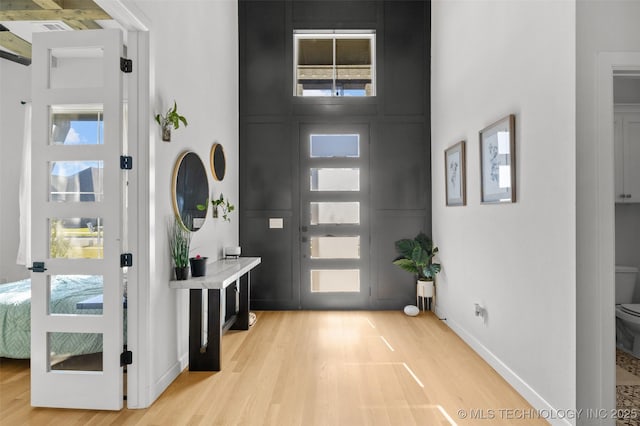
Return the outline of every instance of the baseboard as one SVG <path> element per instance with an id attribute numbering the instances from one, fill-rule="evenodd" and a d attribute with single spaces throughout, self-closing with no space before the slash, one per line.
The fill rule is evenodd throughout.
<path id="1" fill-rule="evenodd" d="M 554 408 L 520 377 L 473 336 L 453 320 L 448 319 L 444 322 L 464 341 L 493 368 L 524 398 L 539 412 L 550 413 L 556 413 L 560 411 Z M 554 418 L 548 418 L 547 421 L 552 425 L 572 426 L 572 423 L 568 419 Z"/>
<path id="2" fill-rule="evenodd" d="M 183 370 L 181 360 L 178 360 L 167 370 L 153 386 L 151 404 L 153 404 L 168 387 L 178 376 Z"/>
<path id="3" fill-rule="evenodd" d="M 187 368 L 189 361 L 189 356 L 188 351 L 181 356 L 179 360 L 180 366 L 181 371 L 182 371 L 186 368 Z"/>

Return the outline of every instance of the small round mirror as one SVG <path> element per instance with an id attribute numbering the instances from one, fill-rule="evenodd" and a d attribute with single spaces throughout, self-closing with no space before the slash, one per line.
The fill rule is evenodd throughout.
<path id="1" fill-rule="evenodd" d="M 179 217 L 184 227 L 191 231 L 197 231 L 203 226 L 206 216 L 209 202 L 208 198 L 209 190 L 207 173 L 203 163 L 198 155 L 193 152 L 185 152 L 177 159 L 173 172 L 173 205 L 176 216 Z"/>
<path id="2" fill-rule="evenodd" d="M 222 145 L 218 143 L 214 143 L 211 149 L 210 159 L 211 167 L 214 179 L 221 182 L 224 178 L 226 170 L 226 160 L 224 152 Z"/>

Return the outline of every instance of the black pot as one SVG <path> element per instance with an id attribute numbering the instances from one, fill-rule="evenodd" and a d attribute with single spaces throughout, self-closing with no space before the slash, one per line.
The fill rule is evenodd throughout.
<path id="1" fill-rule="evenodd" d="M 206 275 L 206 269 L 207 257 L 202 257 L 198 258 L 190 258 L 191 272 L 192 277 L 200 277 Z"/>
<path id="2" fill-rule="evenodd" d="M 174 267 L 176 280 L 187 280 L 188 278 L 188 267 L 184 266 L 186 267 Z"/>

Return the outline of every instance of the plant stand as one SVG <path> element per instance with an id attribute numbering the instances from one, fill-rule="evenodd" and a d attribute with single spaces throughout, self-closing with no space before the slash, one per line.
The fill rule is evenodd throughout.
<path id="1" fill-rule="evenodd" d="M 430 281 L 418 280 L 416 290 L 416 306 L 420 307 L 420 300 L 422 297 L 422 310 L 431 310 L 433 295 L 434 297 L 434 282 Z"/>

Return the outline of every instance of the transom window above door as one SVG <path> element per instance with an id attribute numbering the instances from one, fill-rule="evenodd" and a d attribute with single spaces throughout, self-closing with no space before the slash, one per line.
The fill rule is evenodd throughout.
<path id="1" fill-rule="evenodd" d="M 294 96 L 313 97 L 338 97 L 342 96 L 353 97 L 375 96 L 375 30 L 294 30 Z"/>

